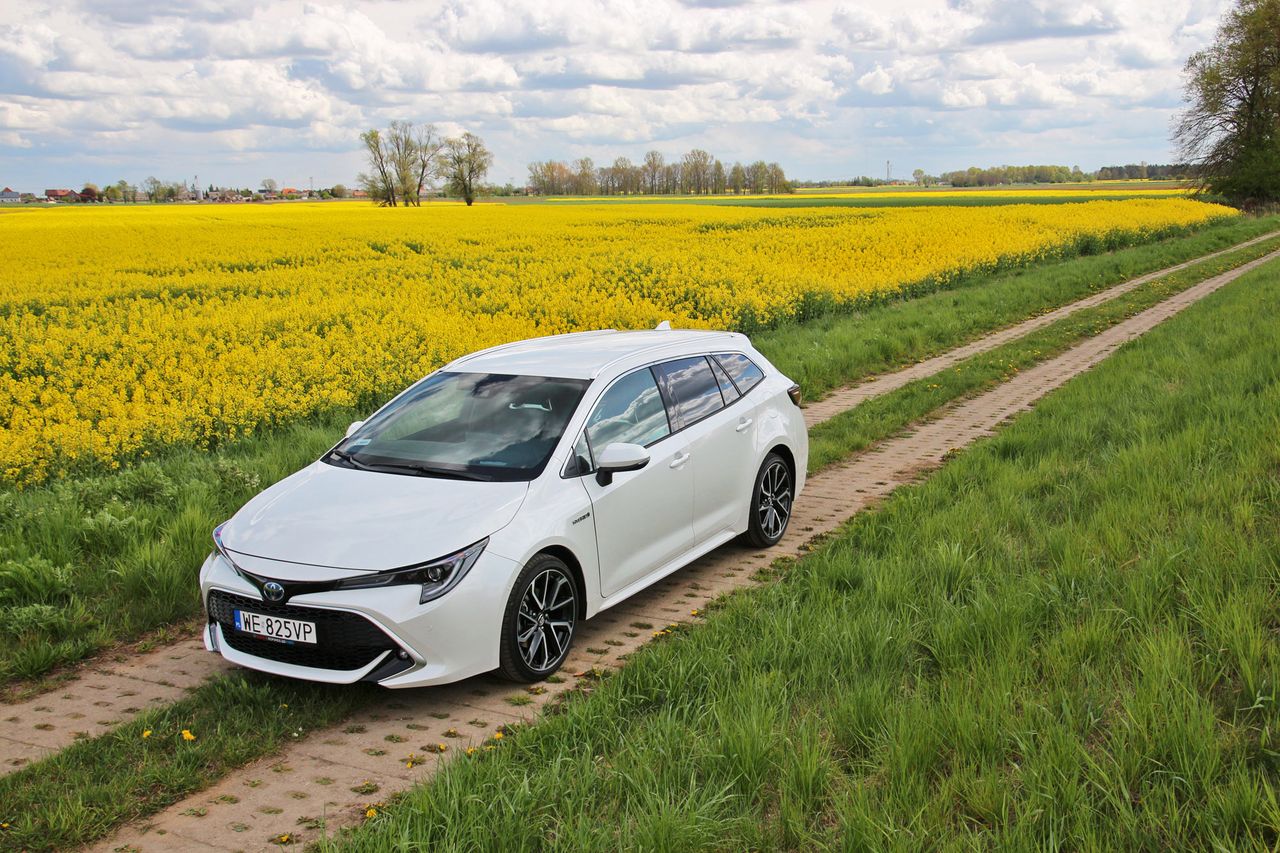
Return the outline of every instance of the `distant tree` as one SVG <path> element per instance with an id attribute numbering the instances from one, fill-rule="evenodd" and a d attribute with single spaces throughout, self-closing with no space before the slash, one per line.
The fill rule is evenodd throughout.
<path id="1" fill-rule="evenodd" d="M 651 194 L 659 194 L 663 169 L 665 164 L 663 155 L 654 149 L 645 154 L 642 169 L 647 192 Z"/>
<path id="2" fill-rule="evenodd" d="M 591 195 L 599 191 L 597 174 L 592 157 L 583 157 L 574 162 L 573 167 L 575 176 L 573 192 L 580 195 Z"/>
<path id="3" fill-rule="evenodd" d="M 748 182 L 750 187 L 750 191 L 754 194 L 758 194 L 767 192 L 769 172 L 768 165 L 763 161 L 758 160 L 752 163 L 748 169 Z"/>
<path id="4" fill-rule="evenodd" d="M 920 168 L 913 169 L 912 175 L 917 185 L 922 186 L 924 185 L 925 171 Z"/>
<path id="5" fill-rule="evenodd" d="M 278 183 L 273 178 L 266 178 L 261 183 L 261 188 L 266 192 L 275 193 L 278 189 Z"/>
<path id="6" fill-rule="evenodd" d="M 746 170 L 741 163 L 735 162 L 730 169 L 727 182 L 729 188 L 735 195 L 739 195 L 743 193 L 747 187 L 748 183 L 748 178 Z"/>
<path id="7" fill-rule="evenodd" d="M 330 194 L 335 198 L 343 199 L 348 197 L 349 193 L 348 188 L 342 184 L 335 184 L 330 190 Z"/>
<path id="8" fill-rule="evenodd" d="M 703 149 L 693 149 L 683 157 L 681 164 L 682 178 L 685 191 L 694 194 L 704 194 L 709 192 L 711 187 L 713 156 Z"/>
<path id="9" fill-rule="evenodd" d="M 1186 108 L 1175 123 L 1174 138 L 1183 159 L 1196 166 L 1202 187 L 1220 194 L 1235 203 L 1248 206 L 1280 200 L 1280 0 L 1238 0 L 1222 21 L 1213 44 L 1191 56 L 1184 67 Z"/>
<path id="10" fill-rule="evenodd" d="M 711 192 L 718 195 L 726 193 L 727 179 L 726 171 L 722 162 L 718 158 L 714 160 L 711 175 Z"/>
<path id="11" fill-rule="evenodd" d="M 492 164 L 493 157 L 481 138 L 467 131 L 460 137 L 446 139 L 441 157 L 443 175 L 447 180 L 451 192 L 462 197 L 468 206 L 473 204 L 477 189 Z"/>

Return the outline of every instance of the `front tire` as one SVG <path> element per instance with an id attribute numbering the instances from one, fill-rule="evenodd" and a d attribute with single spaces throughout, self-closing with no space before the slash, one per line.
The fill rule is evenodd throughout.
<path id="1" fill-rule="evenodd" d="M 502 624 L 500 648 L 500 673 L 515 682 L 528 683 L 540 681 L 555 672 L 567 658 L 576 629 L 580 593 L 572 572 L 563 561 L 549 554 L 538 554 L 526 565 L 517 578 L 506 607 Z"/>
<path id="2" fill-rule="evenodd" d="M 746 537 L 747 543 L 759 549 L 774 546 L 784 535 L 790 520 L 794 493 L 794 479 L 789 465 L 779 454 L 771 452 L 764 460 L 757 474 L 751 497 L 750 521 Z"/>

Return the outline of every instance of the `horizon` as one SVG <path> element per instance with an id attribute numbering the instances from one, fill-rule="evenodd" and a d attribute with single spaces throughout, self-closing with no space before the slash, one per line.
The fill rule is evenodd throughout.
<path id="1" fill-rule="evenodd" d="M 471 129 L 496 155 L 487 182 L 524 186 L 530 161 L 592 157 L 599 166 L 655 148 L 670 160 L 699 147 L 725 162 L 778 161 L 794 181 L 883 177 L 891 160 L 893 178 L 1007 164 L 1059 164 L 1089 172 L 1111 165 L 1176 162 L 1167 130 L 1181 103 L 1181 68 L 1188 56 L 1211 41 L 1226 3 L 1217 0 L 1098 2 L 1064 10 L 1045 0 L 959 0 L 853 6 L 831 0 L 779 3 L 713 0 L 626 5 L 607 0 L 579 3 L 438 2 L 411 8 L 392 2 L 329 6 L 280 0 L 167 0 L 142 9 L 121 0 L 60 0 L 0 11 L 0 183 L 24 192 L 146 179 L 255 188 L 269 177 L 283 187 L 353 185 L 365 162 L 357 134 L 399 118 L 434 124 L 448 135 Z"/>

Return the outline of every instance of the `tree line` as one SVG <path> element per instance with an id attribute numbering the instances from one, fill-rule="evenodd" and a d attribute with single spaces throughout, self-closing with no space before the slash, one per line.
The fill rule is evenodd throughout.
<path id="1" fill-rule="evenodd" d="M 492 162 L 492 155 L 478 135 L 467 132 L 457 137 L 442 137 L 431 123 L 417 126 L 407 121 L 393 121 L 384 132 L 374 128 L 362 133 L 360 138 L 368 156 L 369 172 L 359 174 L 358 181 L 371 199 L 384 206 L 418 206 L 422 197 L 436 179 L 444 179 L 451 194 L 461 197 L 470 207 Z"/>
<path id="2" fill-rule="evenodd" d="M 659 151 L 650 150 L 638 164 L 625 157 L 617 157 L 610 165 L 596 166 L 592 158 L 584 157 L 573 161 L 547 160 L 528 164 L 528 192 L 538 195 L 639 195 L 775 194 L 792 192 L 793 188 L 780 165 L 759 160 L 749 164 L 735 162 L 727 168 L 722 161 L 703 149 L 693 149 L 678 159 L 670 161 Z"/>

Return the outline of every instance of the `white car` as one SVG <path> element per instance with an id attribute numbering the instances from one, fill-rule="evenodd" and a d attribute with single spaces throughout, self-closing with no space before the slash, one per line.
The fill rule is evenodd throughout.
<path id="1" fill-rule="evenodd" d="M 577 626 L 736 536 L 764 548 L 781 539 L 805 479 L 808 445 L 797 385 L 777 371 L 740 333 L 656 330 L 644 332 L 588 332 L 502 345 L 458 359 L 404 390 L 315 462 L 258 494 L 213 533 L 216 547 L 200 570 L 201 591 L 208 616 L 204 645 L 236 664 L 281 675 L 332 683 L 375 682 L 392 688 L 442 684 L 496 669 L 516 681 L 537 681 L 553 673 L 567 657 Z"/>

